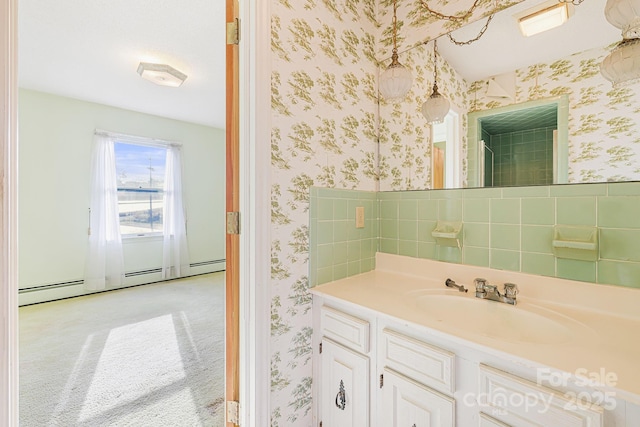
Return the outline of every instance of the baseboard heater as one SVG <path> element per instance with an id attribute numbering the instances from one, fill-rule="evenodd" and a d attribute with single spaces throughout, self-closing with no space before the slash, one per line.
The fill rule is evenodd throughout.
<path id="1" fill-rule="evenodd" d="M 82 285 L 85 281 L 81 279 L 79 280 L 69 281 L 37 286 L 21 289 L 19 290 L 19 294 L 23 294 L 31 292 L 74 286 Z M 153 269 L 143 270 L 125 273 L 125 278 L 138 276 L 148 274 L 159 273 L 163 272 L 161 268 L 157 268 Z M 213 260 L 191 263 L 189 267 L 199 267 L 218 264 L 225 263 L 227 259 L 221 259 L 217 260 Z"/>

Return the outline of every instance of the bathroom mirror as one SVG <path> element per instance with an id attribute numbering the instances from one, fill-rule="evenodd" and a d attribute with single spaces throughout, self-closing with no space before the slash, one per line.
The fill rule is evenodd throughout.
<path id="1" fill-rule="evenodd" d="M 478 41 L 462 46 L 451 43 L 446 35 L 438 39 L 439 90 L 450 100 L 455 112 L 460 114 L 461 129 L 459 136 L 460 171 L 456 180 L 445 181 L 443 188 L 476 187 L 484 184 L 478 176 L 480 160 L 478 145 L 481 139 L 474 141 L 469 132 L 474 130 L 469 115 L 497 109 L 502 112 L 532 103 L 566 99 L 566 121 L 559 124 L 558 134 L 566 133 L 566 146 L 555 153 L 565 157 L 554 162 L 556 173 L 553 183 L 577 183 L 640 180 L 640 125 L 635 119 L 640 111 L 640 84 L 615 89 L 599 72 L 600 64 L 615 43 L 621 40 L 620 31 L 607 22 L 604 13 L 605 0 L 590 0 L 573 7 L 569 20 L 561 26 L 529 37 L 521 35 L 516 16 L 544 2 L 538 0 L 528 0 L 498 12 L 490 23 L 486 32 Z M 439 141 L 432 139 L 433 130 L 419 113 L 420 106 L 429 95 L 433 81 L 433 52 L 430 44 L 420 44 L 400 54 L 400 61 L 411 67 L 414 74 L 414 85 L 408 96 L 400 103 L 382 103 L 381 108 L 382 129 L 389 133 L 388 143 L 382 138 L 380 152 L 381 190 L 399 190 L 435 188 L 433 169 L 424 174 L 425 166 L 433 167 L 433 157 Z M 466 40 L 475 37 L 485 24 L 485 18 L 450 33 L 455 39 Z M 548 180 L 526 184 L 508 183 L 503 185 L 549 185 Z M 566 164 L 565 170 L 558 170 L 558 162 Z"/>

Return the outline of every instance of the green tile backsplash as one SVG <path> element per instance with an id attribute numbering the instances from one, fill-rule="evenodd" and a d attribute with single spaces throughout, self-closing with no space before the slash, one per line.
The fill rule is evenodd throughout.
<path id="1" fill-rule="evenodd" d="M 310 260 L 309 264 L 310 268 L 309 275 L 310 285 L 313 286 L 372 270 L 380 236 L 388 236 L 391 244 L 397 246 L 398 230 L 398 201 L 394 200 L 382 205 L 378 203 L 375 192 L 344 190 L 311 187 L 310 191 L 309 254 Z M 355 228 L 356 207 L 364 207 L 365 217 L 365 228 Z M 384 209 L 385 227 L 379 227 L 378 208 Z M 417 204 L 414 200 L 409 202 L 416 206 L 416 212 L 410 226 L 416 228 Z"/>
<path id="2" fill-rule="evenodd" d="M 310 212 L 310 277 L 312 286 L 374 269 L 375 251 L 431 259 L 599 283 L 612 284 L 640 288 L 640 183 L 599 183 L 574 185 L 394 192 L 369 192 L 312 188 Z M 557 258 L 553 254 L 552 240 L 554 225 L 572 225 L 599 226 L 599 260 L 594 262 Z M 459 247 L 439 246 L 431 234 L 438 221 L 463 221 Z M 355 206 L 365 206 L 366 228 L 355 229 Z"/>
<path id="3" fill-rule="evenodd" d="M 418 208 L 418 256 L 467 264 L 593 282 L 640 287 L 640 183 L 599 183 L 593 184 L 475 189 L 445 190 L 441 197 L 440 190 L 414 192 L 422 209 Z M 553 225 L 598 225 L 600 234 L 599 261 L 593 262 L 557 258 L 552 254 Z M 435 223 L 421 224 L 421 215 L 429 210 L 433 218 L 433 207 L 428 210 L 427 194 L 431 196 L 431 201 L 460 203 L 455 209 L 438 211 L 438 219 L 448 221 L 459 220 L 456 208 L 462 212 L 463 228 L 461 248 L 446 248 L 446 255 L 439 246 L 429 248 L 420 244 L 436 244 L 430 233 Z M 405 234 L 397 239 L 398 245 L 392 245 L 390 240 L 380 249 L 384 252 L 397 253 L 409 235 Z M 377 197 L 382 205 L 392 193 L 381 192 Z M 402 201 L 408 201 L 409 194 L 405 193 Z M 384 222 L 386 218 L 382 215 L 379 219 Z"/>

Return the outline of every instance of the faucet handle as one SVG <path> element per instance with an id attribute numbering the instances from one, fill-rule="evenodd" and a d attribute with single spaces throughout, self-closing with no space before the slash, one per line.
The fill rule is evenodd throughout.
<path id="1" fill-rule="evenodd" d="M 506 297 L 515 299 L 517 294 L 519 293 L 519 290 L 516 284 L 512 283 L 505 283 L 504 286 L 505 295 Z"/>
<path id="2" fill-rule="evenodd" d="M 486 279 L 482 278 L 476 278 L 475 280 L 474 278 L 474 283 L 476 290 L 476 292 L 481 292 L 479 293 L 485 292 L 485 286 L 489 285 L 488 284 Z"/>

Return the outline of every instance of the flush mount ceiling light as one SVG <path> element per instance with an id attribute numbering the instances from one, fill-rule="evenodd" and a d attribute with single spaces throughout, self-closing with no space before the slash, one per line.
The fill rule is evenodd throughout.
<path id="1" fill-rule="evenodd" d="M 187 77 L 188 76 L 170 66 L 165 64 L 160 64 L 141 62 L 138 67 L 137 72 L 141 77 L 159 85 L 174 87 L 180 87 Z"/>
<path id="2" fill-rule="evenodd" d="M 437 85 L 437 65 L 436 61 L 437 55 L 437 41 L 434 39 L 434 82 L 432 94 L 430 96 L 423 104 L 421 110 L 423 115 L 429 124 L 433 124 L 442 123 L 450 108 L 450 101 L 439 93 Z"/>
<path id="3" fill-rule="evenodd" d="M 514 16 L 518 21 L 520 29 L 523 35 L 527 37 L 546 31 L 564 24 L 569 19 L 571 12 L 571 4 L 563 2 L 554 1 L 544 3 L 534 8 L 525 11 Z"/>
<path id="4" fill-rule="evenodd" d="M 605 16 L 608 22 L 614 26 L 622 30 L 622 35 L 623 39 L 603 61 L 600 69 L 603 76 L 607 79 L 612 82 L 614 87 L 626 86 L 634 83 L 640 81 L 640 0 L 608 0 L 605 6 Z"/>
<path id="5" fill-rule="evenodd" d="M 404 97 L 410 89 L 412 84 L 412 76 L 410 70 L 398 62 L 398 57 L 396 41 L 397 35 L 397 23 L 396 10 L 397 8 L 396 1 L 394 0 L 393 6 L 392 37 L 393 42 L 392 61 L 385 71 L 380 75 L 379 86 L 379 90 L 382 97 L 388 100 L 398 100 Z"/>

